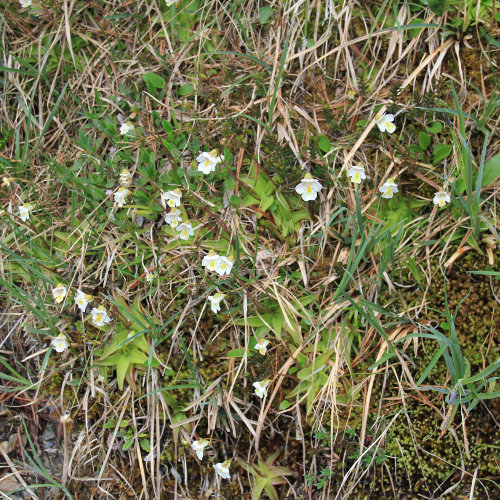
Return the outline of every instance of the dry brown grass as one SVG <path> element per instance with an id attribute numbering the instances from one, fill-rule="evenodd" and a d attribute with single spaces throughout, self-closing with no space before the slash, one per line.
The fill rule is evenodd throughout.
<path id="1" fill-rule="evenodd" d="M 370 368 L 386 354 L 388 345 L 428 325 L 433 282 L 469 250 L 468 216 L 426 207 L 402 224 L 394 249 L 371 245 L 353 269 L 351 260 L 385 216 L 378 211 L 378 185 L 396 175 L 406 197 L 431 203 L 432 192 L 442 186 L 443 169 L 426 160 L 409 160 L 396 136 L 414 138 L 425 117 L 414 114 L 419 96 L 438 95 L 437 107 L 454 104 L 443 82 L 454 82 L 464 112 L 481 118 L 497 89 L 498 47 L 486 44 L 477 24 L 462 38 L 442 34 L 453 13 L 437 16 L 428 9 L 412 11 L 404 1 L 397 5 L 397 24 L 404 26 L 419 18 L 432 25 L 411 37 L 395 28 L 393 2 L 327 1 L 267 2 L 275 11 L 268 23 L 258 23 L 263 2 L 180 2 L 199 6 L 188 21 L 179 9 L 171 20 L 162 0 L 132 2 L 100 1 L 64 3 L 40 1 L 36 10 L 20 11 L 17 2 L 1 2 L 2 95 L 0 101 L 1 165 L 17 181 L 1 191 L 4 210 L 35 199 L 39 213 L 20 233 L 7 223 L 2 225 L 1 271 L 15 290 L 2 283 L 1 357 L 30 381 L 22 388 L 13 380 L 3 379 L 1 436 L 18 436 L 12 447 L 0 447 L 4 459 L 0 490 L 9 478 L 35 498 L 70 495 L 76 498 L 251 498 L 252 478 L 234 461 L 231 484 L 218 479 L 206 459 L 201 464 L 186 444 L 204 436 L 212 440 L 206 452 L 214 464 L 236 456 L 251 465 L 281 449 L 279 464 L 295 472 L 280 489 L 280 498 L 357 498 L 373 471 L 384 471 L 394 498 L 415 486 L 411 470 L 400 478 L 387 463 L 376 464 L 392 426 L 411 419 L 406 409 L 407 399 L 415 397 L 445 420 L 449 409 L 442 399 L 415 391 L 418 374 L 413 360 L 423 347 L 423 340 L 409 339 L 398 348 L 396 358 Z M 230 194 L 202 179 L 183 177 L 192 215 L 220 243 L 226 239 L 240 248 L 240 271 L 230 280 L 229 312 L 210 319 L 204 293 L 216 285 L 201 273 L 200 263 L 208 248 L 200 232 L 188 245 L 172 247 L 159 222 L 145 218 L 142 227 L 102 221 L 109 199 L 85 201 L 84 187 L 100 186 L 93 176 L 101 171 L 107 182 L 117 178 L 113 155 L 126 154 L 138 179 L 145 178 L 142 150 L 156 153 L 156 180 L 181 166 L 188 170 L 195 154 L 185 145 L 177 157 L 161 142 L 169 135 L 157 126 L 158 120 L 177 121 L 188 142 L 197 138 L 202 148 L 228 148 L 233 155 L 235 186 Z M 95 349 L 109 342 L 115 330 L 94 333 L 89 322 L 77 327 L 78 316 L 69 311 L 70 300 L 56 308 L 50 298 L 50 282 L 60 279 L 105 300 L 120 296 L 128 305 L 139 299 L 142 315 L 158 325 L 172 322 L 149 342 L 158 341 L 159 366 L 139 374 L 120 392 L 112 375 L 105 383 L 98 378 Z M 253 166 L 289 197 L 304 170 L 316 172 L 326 188 L 292 237 L 282 237 L 272 225 L 277 215 L 252 205 L 235 211 L 229 195 L 245 196 L 248 188 L 241 179 Z M 248 355 L 249 343 L 257 331 L 247 321 L 250 316 L 265 317 L 271 302 L 284 318 L 283 331 L 269 324 L 272 347 L 260 365 Z M 304 369 L 330 349 L 323 386 L 288 396 L 300 382 L 291 368 Z M 48 357 L 47 317 L 54 319 L 55 327 L 72 334 L 72 349 L 60 358 Z M 104 127 L 108 117 L 126 121 L 131 116 L 144 133 L 138 141 L 122 142 Z M 356 231 L 357 193 L 346 180 L 347 169 L 354 164 L 365 164 L 369 181 L 359 193 L 359 210 L 364 222 L 362 235 Z M 397 109 L 398 131 L 391 137 L 377 134 L 376 111 Z M 67 411 L 73 421 L 58 426 L 56 459 L 50 462 L 42 434 Z M 483 189 L 482 198 L 497 229 L 498 181 Z M 161 97 L 148 90 L 141 77 L 148 72 L 161 75 L 167 84 Z M 423 282 L 418 304 L 406 293 L 416 285 L 405 261 L 412 258 Z M 448 430 L 467 456 L 466 430 L 457 417 Z M 334 472 L 323 489 L 312 488 L 303 475 L 319 476 L 325 466 Z M 463 458 L 460 481 L 470 481 L 471 496 L 485 478 L 466 468 Z M 271 379 L 269 396 L 262 402 L 253 396 L 253 380 Z M 480 157 L 479 131 L 472 120 L 467 127 L 475 159 Z M 120 421 L 128 419 L 134 443 L 123 452 Z M 445 178 L 457 177 L 457 150 L 445 162 Z M 497 266 L 495 231 L 485 243 L 491 266 Z M 358 430 L 357 457 L 350 458 L 349 428 Z M 482 125 L 492 132 L 498 127 L 498 107 Z M 318 147 L 318 138 L 325 134 L 333 145 L 327 154 Z M 153 458 L 146 462 L 140 439 L 147 439 Z M 328 439 L 321 447 L 313 432 L 327 429 Z M 196 91 L 182 97 L 179 87 L 191 83 Z M 499 139 L 493 136 L 487 157 L 498 151 Z M 228 350 L 247 349 L 243 357 L 226 357 Z M 62 250 L 57 233 L 65 233 L 69 245 Z M 31 310 L 18 297 L 24 292 L 35 307 Z M 180 42 L 179 25 L 189 32 L 187 41 Z M 314 301 L 304 307 L 298 300 L 313 296 Z M 79 134 L 95 145 L 90 153 Z M 145 280 L 147 270 L 156 277 L 152 285 Z M 53 478 L 52 488 L 34 488 Z M 28 457 L 39 455 L 41 462 L 32 466 Z M 491 34 L 498 33 L 497 24 L 487 24 Z M 389 317 L 393 301 L 401 310 Z M 282 410 L 280 403 L 289 397 L 291 406 Z M 183 388 L 188 376 L 198 382 Z M 360 316 L 368 309 L 373 321 Z M 392 102 L 396 84 L 400 98 Z"/>

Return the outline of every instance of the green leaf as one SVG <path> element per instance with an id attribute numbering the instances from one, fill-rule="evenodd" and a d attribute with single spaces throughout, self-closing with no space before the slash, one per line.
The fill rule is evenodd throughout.
<path id="1" fill-rule="evenodd" d="M 146 365 L 148 360 L 148 356 L 137 348 L 131 348 L 129 354 L 129 362 L 132 364 L 142 365 Z"/>
<path id="2" fill-rule="evenodd" d="M 430 145 L 431 141 L 431 140 L 430 136 L 426 133 L 422 131 L 418 133 L 418 141 L 421 149 L 425 151 Z"/>
<path id="3" fill-rule="evenodd" d="M 285 319 L 282 313 L 278 311 L 273 317 L 272 320 L 272 326 L 275 332 L 278 336 L 280 335 L 285 323 Z"/>
<path id="4" fill-rule="evenodd" d="M 261 338 L 268 334 L 268 332 L 272 329 L 269 327 L 265 326 L 261 326 L 256 328 L 256 336 L 259 338 Z"/>
<path id="5" fill-rule="evenodd" d="M 499 358 L 494 362 L 492 363 L 486 368 L 479 373 L 474 376 L 467 378 L 462 381 L 463 384 L 467 384 L 474 383 L 480 381 L 484 379 L 492 373 L 497 370 L 500 369 L 500 358 Z"/>
<path id="6" fill-rule="evenodd" d="M 463 22 L 462 18 L 458 17 L 454 17 L 449 23 L 449 25 L 454 26 L 452 27 L 458 28 L 462 26 L 463 24 Z"/>
<path id="7" fill-rule="evenodd" d="M 428 5 L 431 9 L 433 13 L 439 16 L 442 15 L 446 6 L 446 0 L 424 0 L 424 3 Z"/>
<path id="8" fill-rule="evenodd" d="M 293 223 L 296 223 L 304 219 L 309 220 L 310 220 L 310 216 L 308 212 L 302 209 L 296 210 L 298 209 L 295 209 L 292 214 L 292 215 L 291 219 Z"/>
<path id="9" fill-rule="evenodd" d="M 151 450 L 150 449 L 150 440 L 145 438 L 142 438 L 139 443 L 142 450 L 146 451 L 148 454 Z"/>
<path id="10" fill-rule="evenodd" d="M 325 384 L 327 380 L 327 375 L 323 372 L 319 372 L 311 385 L 311 389 L 308 393 L 306 400 L 306 415 L 309 415 L 311 411 L 313 403 L 318 393 Z"/>
<path id="11" fill-rule="evenodd" d="M 226 191 L 234 191 L 234 190 L 236 186 L 236 182 L 233 176 L 232 175 L 228 175 L 225 180 L 224 183 L 224 187 Z"/>
<path id="12" fill-rule="evenodd" d="M 264 212 L 272 205 L 275 199 L 274 196 L 264 194 L 263 193 L 261 202 L 259 208 Z"/>
<path id="13" fill-rule="evenodd" d="M 230 202 L 233 207 L 238 208 L 241 206 L 241 200 L 238 196 L 234 195 L 230 197 Z"/>
<path id="14" fill-rule="evenodd" d="M 195 89 L 193 85 L 191 84 L 184 84 L 179 87 L 178 92 L 179 96 L 186 96 L 194 93 Z"/>
<path id="15" fill-rule="evenodd" d="M 67 385 L 73 387 L 78 387 L 81 383 L 82 381 L 78 378 L 76 378 L 67 382 Z"/>
<path id="16" fill-rule="evenodd" d="M 22 385 L 30 386 L 31 382 L 18 373 L 17 371 L 6 362 L 2 356 L 0 356 L 0 363 L 8 370 L 14 375 L 10 376 L 4 373 L 0 372 L 0 378 L 2 378 L 8 380 L 15 381 Z"/>
<path id="17" fill-rule="evenodd" d="M 417 386 L 419 386 L 425 381 L 432 370 L 436 364 L 442 356 L 447 347 L 444 343 L 440 348 L 433 357 L 427 366 L 417 382 Z"/>
<path id="18" fill-rule="evenodd" d="M 410 37 L 413 38 L 423 29 L 420 25 L 420 27 L 412 29 L 408 28 L 407 32 Z M 416 18 L 409 22 L 408 25 L 410 25 L 414 24 L 419 25 L 424 24 L 425 20 L 421 18 Z"/>
<path id="19" fill-rule="evenodd" d="M 244 318 L 241 318 L 235 321 L 235 324 L 239 326 L 245 326 L 245 324 L 251 327 L 255 327 L 266 326 L 265 323 L 271 326 L 273 314 L 266 313 L 268 314 L 263 314 L 259 317 L 260 316 L 250 316 L 246 318 L 246 324 Z"/>
<path id="20" fill-rule="evenodd" d="M 142 78 L 146 83 L 149 92 L 151 93 L 155 93 L 155 90 L 163 88 L 165 85 L 165 80 L 160 76 L 153 73 L 147 73 L 142 76 Z"/>
<path id="21" fill-rule="evenodd" d="M 252 489 L 252 495 L 251 500 L 259 500 L 262 498 L 261 494 L 264 488 L 267 483 L 267 478 L 262 477 L 259 475 L 254 473 L 256 480 L 255 486 Z"/>
<path id="22" fill-rule="evenodd" d="M 500 278 L 500 272 L 498 271 L 487 270 L 483 271 L 467 271 L 468 273 L 473 274 L 484 275 L 493 276 L 497 278 Z"/>
<path id="23" fill-rule="evenodd" d="M 132 447 L 134 443 L 134 441 L 135 440 L 131 439 L 126 441 L 125 442 L 122 447 L 122 451 L 125 451 Z"/>
<path id="24" fill-rule="evenodd" d="M 240 206 L 245 207 L 253 205 L 257 205 L 258 206 L 260 202 L 258 199 L 250 195 L 248 195 L 240 202 Z"/>
<path id="25" fill-rule="evenodd" d="M 319 148 L 324 152 L 327 153 L 331 151 L 332 147 L 332 145 L 330 141 L 327 136 L 321 135 L 323 136 L 320 136 L 317 143 Z"/>
<path id="26" fill-rule="evenodd" d="M 391 359 L 395 354 L 394 352 L 387 352 L 381 357 L 382 358 L 370 366 L 368 368 L 369 371 L 371 371 L 377 368 L 383 364 L 387 361 Z"/>
<path id="27" fill-rule="evenodd" d="M 486 187 L 493 183 L 500 175 L 500 154 L 497 154 L 485 162 L 483 169 L 482 187 Z M 457 191 L 461 193 L 465 191 L 465 182 L 463 178 L 459 177 L 455 183 L 455 187 Z M 477 184 L 476 183 L 477 175 L 475 175 L 473 181 L 473 185 Z"/>
<path id="28" fill-rule="evenodd" d="M 279 410 L 282 411 L 288 409 L 291 405 L 290 401 L 284 400 L 280 403 L 279 408 Z"/>
<path id="29" fill-rule="evenodd" d="M 116 365 L 117 375 L 117 381 L 119 389 L 123 391 L 125 377 L 129 369 L 130 365 L 129 359 L 127 355 L 123 355 L 118 358 Z"/>
<path id="30" fill-rule="evenodd" d="M 415 144 L 411 144 L 410 146 L 409 144 L 409 151 L 413 154 L 419 156 L 423 155 L 423 151 L 421 147 L 420 146 Z"/>
<path id="31" fill-rule="evenodd" d="M 267 6 L 263 7 L 259 10 L 259 22 L 260 24 L 264 24 L 269 21 L 272 16 L 274 11 L 273 11 L 272 7 Z"/>
<path id="32" fill-rule="evenodd" d="M 162 120 L 161 123 L 163 129 L 169 136 L 169 140 L 172 141 L 173 139 L 173 127 L 171 123 L 166 120 Z"/>
<path id="33" fill-rule="evenodd" d="M 428 125 L 427 127 L 427 131 L 432 134 L 437 134 L 441 131 L 443 127 L 442 123 L 438 121 L 435 121 Z"/>
<path id="34" fill-rule="evenodd" d="M 275 489 L 268 479 L 267 481 L 264 488 L 270 500 L 279 500 L 279 497 L 278 497 Z"/>
<path id="35" fill-rule="evenodd" d="M 483 172 L 482 185 L 483 187 L 488 186 L 494 182 L 500 175 L 500 153 L 492 157 L 487 161 L 486 161 L 484 165 Z"/>
<path id="36" fill-rule="evenodd" d="M 334 348 L 316 357 L 310 365 L 303 369 L 298 372 L 297 376 L 300 380 L 304 380 L 310 377 L 315 373 L 323 369 L 334 352 Z"/>
<path id="37" fill-rule="evenodd" d="M 238 348 L 240 349 L 235 349 L 230 351 L 225 355 L 228 357 L 244 357 L 246 350 L 245 348 Z M 251 353 L 247 353 L 250 355 L 251 355 Z"/>
<path id="38" fill-rule="evenodd" d="M 448 145 L 440 143 L 435 146 L 433 150 L 433 164 L 436 164 L 443 160 L 443 159 L 451 153 L 452 149 L 450 145 Z"/>

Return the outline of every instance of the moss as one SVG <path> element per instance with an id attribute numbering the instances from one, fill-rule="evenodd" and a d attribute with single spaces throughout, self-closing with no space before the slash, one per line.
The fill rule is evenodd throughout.
<path id="1" fill-rule="evenodd" d="M 470 452 L 470 459 L 466 455 L 463 433 L 457 427 L 456 432 L 457 440 L 450 431 L 441 436 L 442 419 L 433 408 L 411 399 L 407 407 L 407 412 L 411 425 L 403 414 L 390 429 L 387 436 L 387 452 L 396 457 L 397 465 L 407 471 L 413 482 L 413 490 L 417 493 L 428 493 L 429 484 L 435 485 L 442 484 L 438 491 L 443 491 L 461 476 L 462 462 L 466 471 L 478 470 L 478 479 L 497 474 L 498 452 L 500 445 L 500 438 L 495 429 L 495 422 L 492 414 L 498 413 L 500 406 L 498 401 L 489 404 L 491 413 L 478 411 L 472 413 L 464 420 Z M 470 485 L 471 476 L 461 484 L 460 489 L 465 495 Z"/>
<path id="2" fill-rule="evenodd" d="M 443 395 L 435 391 L 419 392 L 406 387 L 405 404 L 388 405 L 385 413 L 388 420 L 401 411 L 401 413 L 386 433 L 385 448 L 392 473 L 390 479 L 381 466 L 374 465 L 357 488 L 356 494 L 374 498 L 394 495 L 393 487 L 401 494 L 413 497 L 442 495 L 451 485 L 458 484 L 449 498 L 469 495 L 475 469 L 483 492 L 493 495 L 497 492 L 495 483 L 487 479 L 498 478 L 500 436 L 494 416 L 500 413 L 500 400 L 484 401 L 467 415 L 464 408 L 458 411 L 451 423 L 451 430 L 441 435 L 443 416 L 451 408 L 443 401 Z M 443 278 L 436 257 L 430 264 L 433 275 L 427 294 L 416 288 L 409 288 L 399 297 L 384 291 L 379 296 L 379 303 L 395 312 L 405 310 L 403 306 L 413 300 L 417 306 L 425 300 L 424 319 L 438 323 L 439 330 L 446 334 L 445 315 L 439 311 L 445 311 L 445 282 L 449 307 L 452 313 L 458 308 L 455 324 L 458 339 L 465 357 L 470 361 L 472 375 L 498 358 L 500 349 L 494 330 L 500 322 L 500 306 L 493 295 L 489 276 L 467 274 L 472 269 L 487 269 L 488 263 L 485 256 L 471 250 L 456 262 Z M 368 429 L 377 421 L 379 428 L 384 429 L 375 410 L 383 399 L 399 397 L 400 380 L 396 379 L 393 371 L 387 371 L 385 382 L 382 377 L 377 377 L 372 397 L 374 411 L 370 413 Z M 434 340 L 420 338 L 416 354 L 411 347 L 403 353 L 416 381 L 439 348 Z M 431 372 L 426 382 L 430 386 L 450 387 L 447 365 L 441 360 Z M 337 452 L 348 454 L 353 447 L 345 443 Z M 407 286 L 411 283 L 400 274 L 399 280 Z M 498 250 L 495 256 L 496 270 L 500 261 Z M 449 249 L 451 254 L 457 249 Z"/>

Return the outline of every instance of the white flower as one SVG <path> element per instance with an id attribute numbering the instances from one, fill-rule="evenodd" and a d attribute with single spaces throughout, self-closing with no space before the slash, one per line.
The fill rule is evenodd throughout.
<path id="1" fill-rule="evenodd" d="M 296 192 L 301 195 L 304 201 L 309 201 L 317 199 L 317 193 L 322 189 L 322 185 L 317 180 L 313 178 L 311 174 L 307 173 L 304 178 L 295 188 Z"/>
<path id="2" fill-rule="evenodd" d="M 394 115 L 392 114 L 386 114 L 382 115 L 377 115 L 376 120 L 377 125 L 380 131 L 382 132 L 386 131 L 391 134 L 396 130 L 396 125 L 392 122 L 394 122 Z"/>
<path id="3" fill-rule="evenodd" d="M 59 285 L 58 283 L 54 289 L 53 287 L 52 294 L 54 299 L 56 303 L 61 303 L 64 299 L 67 293 L 67 290 L 65 286 L 59 283 Z"/>
<path id="4" fill-rule="evenodd" d="M 366 179 L 366 177 L 365 170 L 363 166 L 353 166 L 349 169 L 348 174 L 351 178 L 351 182 L 356 184 L 360 184 L 362 180 Z"/>
<path id="5" fill-rule="evenodd" d="M 179 224 L 176 228 L 176 231 L 180 233 L 179 234 L 178 237 L 183 240 L 188 240 L 189 238 L 190 237 L 194 235 L 194 231 L 192 227 L 191 223 L 187 222 Z"/>
<path id="6" fill-rule="evenodd" d="M 191 448 L 196 452 L 197 457 L 201 460 L 203 459 L 204 449 L 210 444 L 208 440 L 204 439 L 199 440 L 195 441 L 191 444 Z"/>
<path id="7" fill-rule="evenodd" d="M 82 312 L 85 312 L 86 309 L 88 304 L 92 301 L 93 297 L 90 295 L 86 294 L 82 291 L 79 288 L 75 297 L 75 302 Z"/>
<path id="8" fill-rule="evenodd" d="M 205 256 L 204 257 L 202 261 L 202 266 L 211 271 L 216 271 L 218 264 L 220 260 L 220 256 L 217 254 L 212 250 L 210 250 L 209 254 Z"/>
<path id="9" fill-rule="evenodd" d="M 439 207 L 443 207 L 448 203 L 451 201 L 450 196 L 447 192 L 443 191 L 438 191 L 435 195 L 433 199 L 433 203 L 436 205 L 439 205 Z"/>
<path id="10" fill-rule="evenodd" d="M 120 134 L 125 135 L 129 133 L 130 132 L 135 130 L 134 124 L 130 121 L 127 122 L 122 124 L 120 128 Z"/>
<path id="11" fill-rule="evenodd" d="M 146 272 L 145 278 L 146 282 L 151 283 L 153 281 L 154 277 L 154 276 L 151 272 L 147 271 Z"/>
<path id="12" fill-rule="evenodd" d="M 22 8 L 24 8 L 28 7 L 32 5 L 32 0 L 19 0 Z"/>
<path id="13" fill-rule="evenodd" d="M 213 150 L 209 152 L 203 152 L 195 159 L 198 163 L 198 170 L 206 174 L 213 172 L 218 164 L 223 161 L 224 157 L 218 155 L 218 150 Z"/>
<path id="14" fill-rule="evenodd" d="M 255 349 L 261 353 L 259 354 L 265 355 L 267 351 L 267 345 L 269 344 L 269 340 L 265 339 L 261 339 L 255 346 Z"/>
<path id="15" fill-rule="evenodd" d="M 156 451 L 152 451 L 154 452 L 150 452 L 144 457 L 143 461 L 146 462 L 153 462 L 157 455 Z"/>
<path id="16" fill-rule="evenodd" d="M 123 206 L 126 202 L 126 198 L 130 193 L 130 191 L 125 187 L 120 187 L 114 194 L 114 203 L 119 207 L 123 207 Z"/>
<path id="17" fill-rule="evenodd" d="M 21 205 L 17 208 L 19 208 L 20 217 L 23 222 L 26 222 L 30 217 L 30 213 L 34 206 L 32 203 L 26 203 L 28 204 Z"/>
<path id="18" fill-rule="evenodd" d="M 111 322 L 111 318 L 109 316 L 104 306 L 103 307 L 102 305 L 97 308 L 93 308 L 91 312 L 92 318 L 92 323 L 96 326 L 101 327 L 110 322 Z"/>
<path id="19" fill-rule="evenodd" d="M 229 468 L 231 464 L 231 460 L 227 460 L 224 462 L 215 464 L 214 467 L 215 470 L 218 475 L 225 479 L 231 479 L 229 471 Z"/>
<path id="20" fill-rule="evenodd" d="M 397 193 L 398 191 L 397 183 L 395 183 L 394 179 L 395 178 L 391 177 L 387 179 L 387 180 L 383 185 L 379 187 L 380 192 L 382 193 L 382 197 L 385 198 L 392 198 L 394 193 Z"/>
<path id="21" fill-rule="evenodd" d="M 164 218 L 166 223 L 170 224 L 171 227 L 174 228 L 183 220 L 180 216 L 180 210 L 176 209 L 171 209 L 171 210 Z"/>
<path id="22" fill-rule="evenodd" d="M 269 378 L 260 382 L 255 382 L 254 381 L 253 386 L 255 389 L 255 394 L 260 398 L 267 396 L 267 388 L 270 383 L 270 382 Z"/>
<path id="23" fill-rule="evenodd" d="M 350 100 L 354 100 L 356 96 L 356 94 L 354 90 L 350 89 L 347 90 L 347 95 L 349 99 Z"/>
<path id="24" fill-rule="evenodd" d="M 181 190 L 177 188 L 178 189 L 176 189 L 172 191 L 163 192 L 161 196 L 161 201 L 164 207 L 167 205 L 172 208 L 180 206 L 181 202 L 182 193 Z"/>
<path id="25" fill-rule="evenodd" d="M 65 334 L 61 334 L 56 337 L 52 339 L 51 344 L 58 353 L 60 353 L 64 351 L 68 346 L 67 340 Z"/>
<path id="26" fill-rule="evenodd" d="M 14 180 L 14 178 L 10 177 L 3 177 L 2 180 L 1 187 L 10 186 L 10 185 Z"/>
<path id="27" fill-rule="evenodd" d="M 224 276 L 224 274 L 230 275 L 234 262 L 234 261 L 233 257 L 227 257 L 221 256 L 216 266 L 215 270 L 220 276 Z"/>
<path id="28" fill-rule="evenodd" d="M 221 308 L 220 305 L 221 301 L 225 298 L 225 294 L 220 293 L 216 293 L 215 295 L 207 297 L 211 304 L 211 310 L 215 313 L 219 312 Z"/>
<path id="29" fill-rule="evenodd" d="M 165 0 L 165 2 L 167 7 L 170 6 L 174 5 L 178 0 Z"/>
<path id="30" fill-rule="evenodd" d="M 122 186 L 127 186 L 132 184 L 133 176 L 128 169 L 123 169 L 119 176 L 119 181 Z"/>

